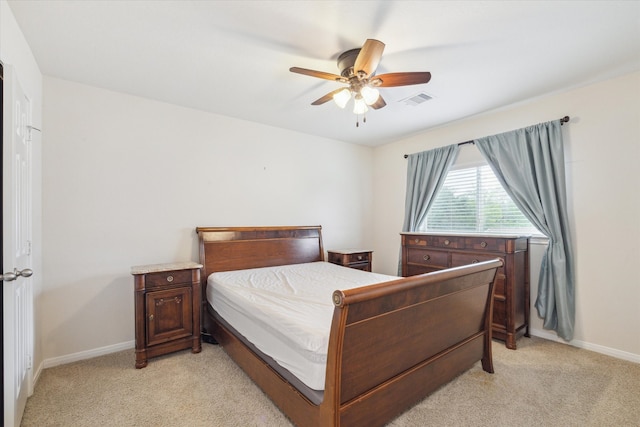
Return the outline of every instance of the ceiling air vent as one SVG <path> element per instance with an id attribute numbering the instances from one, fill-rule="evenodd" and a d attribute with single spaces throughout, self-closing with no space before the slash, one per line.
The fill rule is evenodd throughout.
<path id="1" fill-rule="evenodd" d="M 432 99 L 432 96 L 429 95 L 423 92 L 401 100 L 402 103 L 403 101 L 406 105 L 415 106 L 416 106 L 427 101 Z"/>

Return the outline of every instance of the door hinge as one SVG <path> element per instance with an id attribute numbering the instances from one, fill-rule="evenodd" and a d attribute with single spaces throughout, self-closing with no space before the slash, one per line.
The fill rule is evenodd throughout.
<path id="1" fill-rule="evenodd" d="M 41 129 L 35 127 L 30 125 L 25 126 L 28 130 L 27 139 L 30 143 L 32 140 L 32 131 L 34 130 L 40 132 L 41 132 Z"/>

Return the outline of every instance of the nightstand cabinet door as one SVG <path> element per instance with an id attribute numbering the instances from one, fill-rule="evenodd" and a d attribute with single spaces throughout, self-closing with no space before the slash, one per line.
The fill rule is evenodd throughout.
<path id="1" fill-rule="evenodd" d="M 161 291 L 150 292 L 146 294 L 147 334 L 147 345 L 150 346 L 177 339 L 189 336 L 193 334 L 192 312 L 192 292 L 191 287 L 182 287 Z"/>

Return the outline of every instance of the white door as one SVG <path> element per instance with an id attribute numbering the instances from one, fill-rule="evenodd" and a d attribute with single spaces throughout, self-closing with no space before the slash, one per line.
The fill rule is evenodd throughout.
<path id="1" fill-rule="evenodd" d="M 3 88 L 3 262 L 2 286 L 3 290 L 4 380 L 4 427 L 19 427 L 28 395 L 31 394 L 33 341 L 33 295 L 31 281 L 31 235 L 32 213 L 31 180 L 31 132 L 31 105 L 11 68 L 5 65 Z"/>

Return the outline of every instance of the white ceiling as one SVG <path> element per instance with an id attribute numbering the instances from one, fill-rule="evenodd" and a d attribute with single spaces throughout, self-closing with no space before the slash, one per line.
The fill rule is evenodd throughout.
<path id="1" fill-rule="evenodd" d="M 442 124 L 526 100 L 640 70 L 640 1 L 199 1 L 12 0 L 8 2 L 44 74 L 174 104 L 353 143 L 377 146 Z M 377 73 L 417 71 L 430 71 L 433 79 L 428 84 L 380 89 L 388 106 L 368 113 L 366 123 L 355 128 L 356 115 L 329 102 L 318 107 L 309 104 L 341 84 L 288 72 L 294 66 L 340 74 L 335 61 L 341 52 L 361 46 L 367 38 L 375 38 L 387 44 Z M 409 106 L 403 100 L 422 92 L 434 98 L 417 106 Z"/>

